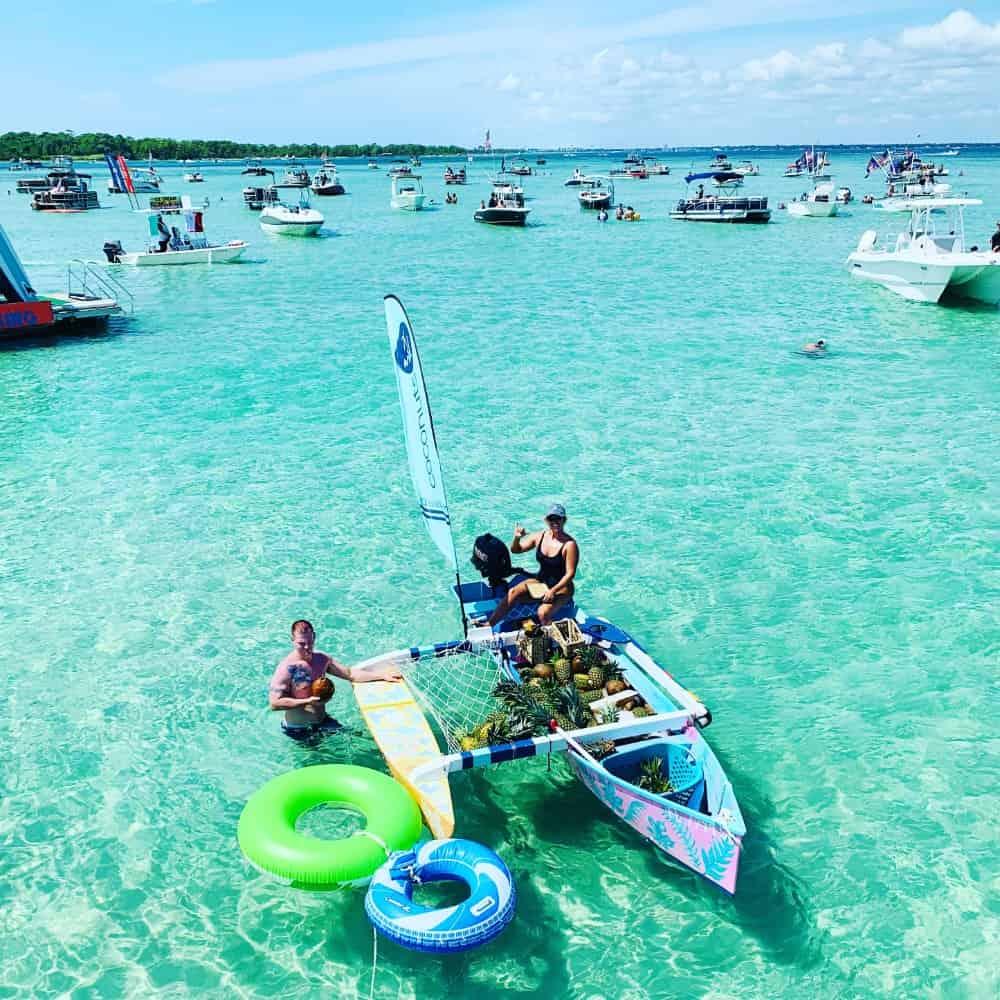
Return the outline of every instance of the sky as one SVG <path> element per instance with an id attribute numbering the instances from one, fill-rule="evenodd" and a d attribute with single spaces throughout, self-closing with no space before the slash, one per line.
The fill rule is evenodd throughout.
<path id="1" fill-rule="evenodd" d="M 711 0 L 695 5 L 634 0 L 623 9 L 606 0 L 438 5 L 395 0 L 372 3 L 280 3 L 275 0 L 107 0 L 97 5 L 47 0 L 43 20 L 36 5 L 16 3 L 4 12 L 0 51 L 1 130 L 65 130 L 265 142 L 480 144 L 488 128 L 496 145 L 507 147 L 648 147 L 702 145 L 884 143 L 998 141 L 1000 135 L 1000 3 L 949 3 L 854 0 L 820 3 L 797 0 Z"/>

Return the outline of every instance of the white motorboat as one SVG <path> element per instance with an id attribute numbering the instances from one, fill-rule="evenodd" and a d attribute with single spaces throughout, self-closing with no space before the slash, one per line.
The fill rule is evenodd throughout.
<path id="1" fill-rule="evenodd" d="M 726 154 L 722 151 L 718 151 L 709 165 L 709 170 L 714 171 L 723 171 L 728 172 L 733 170 L 731 162 Z"/>
<path id="2" fill-rule="evenodd" d="M 290 163 L 286 168 L 280 187 L 297 188 L 305 188 L 309 187 L 311 180 L 309 173 L 304 166 L 298 163 Z"/>
<path id="3" fill-rule="evenodd" d="M 837 215 L 840 203 L 832 182 L 825 181 L 815 185 L 812 191 L 803 195 L 799 200 L 790 202 L 787 207 L 789 215 L 810 218 L 825 218 L 832 217 Z"/>
<path id="4" fill-rule="evenodd" d="M 377 161 L 373 160 L 369 160 L 367 166 L 368 170 L 376 170 L 380 169 Z"/>
<path id="5" fill-rule="evenodd" d="M 420 175 L 410 174 L 401 176 L 391 176 L 391 193 L 390 204 L 393 209 L 412 211 L 420 211 L 424 206 L 426 196 L 423 189 Z"/>
<path id="6" fill-rule="evenodd" d="M 947 184 L 938 184 L 926 178 L 919 182 L 907 183 L 900 185 L 890 184 L 885 197 L 875 202 L 874 206 L 877 210 L 892 212 L 908 212 L 914 204 L 923 202 L 934 203 L 950 198 L 951 186 Z"/>
<path id="7" fill-rule="evenodd" d="M 126 253 L 120 241 L 109 241 L 104 244 L 103 249 L 109 263 L 141 267 L 150 266 L 171 266 L 198 263 L 224 263 L 238 260 L 249 246 L 245 241 L 235 240 L 220 244 L 210 243 L 204 231 L 203 210 L 193 208 L 187 195 L 182 201 L 166 196 L 150 200 L 167 207 L 154 209 L 147 214 L 150 241 L 146 250 Z M 185 220 L 185 233 L 169 224 L 165 217 L 182 215 Z"/>
<path id="8" fill-rule="evenodd" d="M 198 170 L 193 172 L 183 174 L 184 181 L 190 183 L 199 183 L 204 182 L 204 176 Z"/>
<path id="9" fill-rule="evenodd" d="M 311 184 L 311 191 L 318 196 L 337 196 L 346 194 L 346 190 L 338 178 L 336 166 L 331 163 L 323 165 L 313 178 Z"/>
<path id="10" fill-rule="evenodd" d="M 265 205 L 261 210 L 260 225 L 263 231 L 271 234 L 303 237 L 316 235 L 324 222 L 324 216 L 310 206 L 305 189 L 301 189 L 300 202 L 296 205 L 289 205 L 280 201 L 274 204 Z"/>
<path id="11" fill-rule="evenodd" d="M 909 300 L 936 303 L 946 293 L 995 305 L 1000 304 L 1000 255 L 976 247 L 965 249 L 964 208 L 983 204 L 979 199 L 948 198 L 912 204 L 906 229 L 880 247 L 876 231 L 870 229 L 863 234 L 856 249 L 847 259 L 847 266 L 856 278 L 875 282 Z M 936 210 L 943 210 L 947 219 L 939 226 Z"/>
<path id="12" fill-rule="evenodd" d="M 614 202 L 615 192 L 614 183 L 610 178 L 590 177 L 582 188 L 578 195 L 578 200 L 582 208 L 598 210 L 610 208 Z"/>
<path id="13" fill-rule="evenodd" d="M 390 168 L 388 172 L 390 177 L 411 176 L 413 172 L 411 167 L 404 161 L 400 160 L 395 160 Z"/>
<path id="14" fill-rule="evenodd" d="M 960 150 L 957 148 L 947 149 L 949 150 L 940 151 L 937 155 L 952 157 L 960 155 Z"/>
<path id="15" fill-rule="evenodd" d="M 759 170 L 759 166 L 749 161 L 742 161 L 740 164 L 732 168 L 733 172 L 738 173 L 744 176 L 758 176 L 760 172 Z"/>
<path id="16" fill-rule="evenodd" d="M 581 186 L 587 184 L 591 179 L 579 168 L 574 168 L 573 174 L 564 182 L 564 186 Z"/>
<path id="17" fill-rule="evenodd" d="M 655 158 L 651 157 L 644 158 L 643 164 L 649 176 L 668 176 L 670 173 L 670 166 L 662 163 Z"/>
<path id="18" fill-rule="evenodd" d="M 509 226 L 525 226 L 530 209 L 526 208 L 523 190 L 509 183 L 495 182 L 488 202 L 482 202 L 480 208 L 473 213 L 475 221 L 492 225 Z"/>

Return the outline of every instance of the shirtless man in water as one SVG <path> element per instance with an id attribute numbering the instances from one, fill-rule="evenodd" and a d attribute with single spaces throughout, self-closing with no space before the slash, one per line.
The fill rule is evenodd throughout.
<path id="1" fill-rule="evenodd" d="M 305 620 L 297 620 L 291 627 L 293 650 L 278 664 L 271 681 L 269 691 L 269 703 L 272 711 L 285 711 L 282 730 L 292 738 L 302 740 L 313 734 L 331 732 L 340 728 L 340 723 L 327 714 L 325 702 L 311 692 L 313 683 L 328 674 L 355 683 L 360 683 L 380 680 L 397 681 L 403 677 L 395 667 L 386 667 L 363 670 L 348 667 L 329 655 L 315 650 L 315 633 L 312 624 Z"/>

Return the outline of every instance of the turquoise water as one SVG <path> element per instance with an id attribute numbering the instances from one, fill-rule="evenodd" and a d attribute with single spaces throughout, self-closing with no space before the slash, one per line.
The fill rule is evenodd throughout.
<path id="1" fill-rule="evenodd" d="M 535 761 L 453 779 L 459 833 L 493 846 L 512 866 L 521 900 L 515 922 L 491 947 L 458 958 L 421 957 L 380 942 L 375 996 L 485 998 L 995 997 L 1000 982 L 1000 865 L 997 854 L 1000 440 L 996 432 L 999 316 L 992 308 L 918 306 L 852 280 L 841 264 L 863 230 L 885 220 L 859 205 L 833 221 L 787 219 L 760 228 L 691 226 L 666 218 L 691 160 L 668 156 L 674 176 L 618 184 L 619 197 L 643 213 L 640 224 L 598 224 L 560 184 L 573 167 L 600 161 L 550 159 L 546 175 L 526 180 L 534 224 L 524 232 L 488 229 L 470 218 L 489 187 L 478 162 L 457 206 L 414 215 L 389 211 L 387 178 L 358 166 L 342 169 L 349 197 L 318 200 L 331 232 L 317 241 L 266 238 L 241 203 L 239 167 L 205 167 L 209 233 L 254 243 L 244 265 L 124 272 L 137 312 L 99 335 L 43 339 L 0 349 L 0 500 L 4 508 L 0 590 L 5 765 L 0 770 L 0 997 L 368 997 L 373 943 L 359 894 L 315 895 L 284 889 L 245 864 L 234 839 L 242 803 L 270 776 L 314 762 L 381 763 L 343 684 L 333 702 L 349 732 L 316 751 L 290 744 L 266 709 L 265 687 L 294 617 L 313 619 L 323 647 L 348 660 L 458 632 L 446 571 L 420 524 L 411 495 L 380 305 L 386 291 L 401 295 L 420 337 L 462 559 L 479 532 L 537 523 L 551 500 L 565 501 L 582 550 L 581 603 L 629 628 L 714 711 L 708 738 L 731 775 L 749 827 L 736 899 L 727 899 L 616 822 L 564 768 Z M 49 218 L 32 212 L 0 182 L 0 217 L 40 289 L 65 287 L 64 261 L 97 255 L 106 238 L 141 244 L 145 221 L 102 192 L 108 211 Z M 963 152 L 951 182 L 988 202 L 968 215 L 969 229 L 987 238 L 1000 207 L 1000 160 Z M 788 154 L 765 154 L 750 189 L 786 200 L 803 186 L 779 176 Z M 834 157 L 837 180 L 864 194 L 864 152 Z M 442 160 L 423 166 L 428 193 L 443 200 Z M 817 361 L 795 350 L 821 334 L 832 347 Z"/>

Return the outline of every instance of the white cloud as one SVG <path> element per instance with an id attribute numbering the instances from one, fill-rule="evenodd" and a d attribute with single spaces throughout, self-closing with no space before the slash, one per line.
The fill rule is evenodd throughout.
<path id="1" fill-rule="evenodd" d="M 498 89 L 503 92 L 509 92 L 517 90 L 520 84 L 520 78 L 512 73 L 508 73 L 498 84 Z"/>
<path id="2" fill-rule="evenodd" d="M 959 50 L 976 52 L 995 49 L 1000 50 L 1000 21 L 993 25 L 984 24 L 968 11 L 959 9 L 953 12 L 939 22 L 928 26 L 908 28 L 902 32 L 901 41 L 905 47 L 914 49 L 952 51 Z"/>

